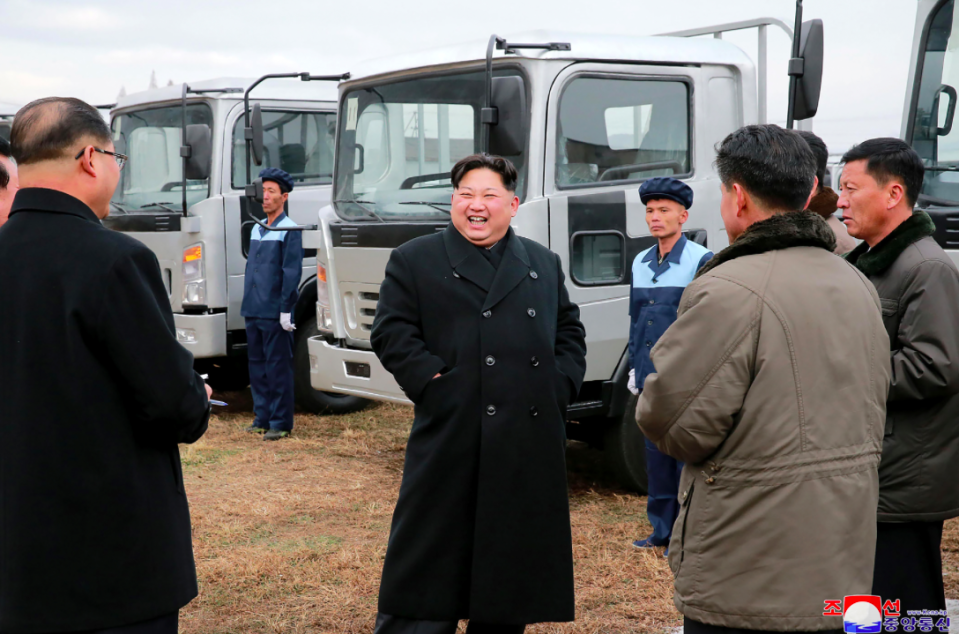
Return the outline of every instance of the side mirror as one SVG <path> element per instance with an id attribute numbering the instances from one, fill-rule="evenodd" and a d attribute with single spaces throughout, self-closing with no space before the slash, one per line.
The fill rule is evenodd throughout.
<path id="1" fill-rule="evenodd" d="M 523 80 L 517 76 L 506 76 L 492 78 L 492 106 L 497 109 L 497 122 L 490 127 L 489 152 L 494 155 L 509 156 L 519 155 L 525 150 L 527 101 Z"/>
<path id="2" fill-rule="evenodd" d="M 821 93 L 824 47 L 823 21 L 819 19 L 814 19 L 803 23 L 801 29 L 799 58 L 801 62 L 801 68 L 793 68 L 791 62 L 790 75 L 798 75 L 796 94 L 792 115 L 795 120 L 801 120 L 811 118 L 817 113 Z"/>
<path id="3" fill-rule="evenodd" d="M 263 161 L 264 147 L 264 137 L 261 107 L 259 103 L 255 103 L 251 108 L 250 123 L 250 128 L 246 131 L 247 137 L 251 141 L 253 160 L 256 165 L 261 165 Z"/>
<path id="4" fill-rule="evenodd" d="M 186 152 L 184 170 L 186 180 L 204 180 L 210 178 L 212 146 L 212 130 L 207 124 L 189 124 L 186 129 Z"/>
<path id="5" fill-rule="evenodd" d="M 258 203 L 262 205 L 263 201 L 263 183 L 262 179 L 258 177 L 250 184 L 245 187 L 244 193 L 246 197 L 251 198 Z"/>

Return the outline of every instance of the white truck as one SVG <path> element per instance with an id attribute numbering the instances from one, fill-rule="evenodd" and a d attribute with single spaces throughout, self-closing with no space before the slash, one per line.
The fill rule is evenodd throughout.
<path id="1" fill-rule="evenodd" d="M 959 265 L 959 127 L 953 126 L 959 87 L 959 13 L 954 0 L 919 0 L 913 42 L 913 48 L 903 114 L 901 137 L 918 152 L 926 167 L 925 177 L 917 205 L 929 214 L 936 224 L 935 239 Z"/>
<path id="2" fill-rule="evenodd" d="M 341 85 L 332 204 L 319 211 L 319 231 L 304 240 L 318 248 L 317 334 L 308 341 L 313 388 L 395 403 L 409 401 L 371 350 L 370 333 L 389 252 L 410 239 L 443 230 L 449 221 L 452 164 L 481 148 L 508 157 L 518 167 L 520 208 L 512 224 L 517 233 L 549 247 L 561 257 L 571 299 L 579 305 L 587 336 L 587 373 L 579 398 L 569 407 L 567 435 L 603 448 L 623 484 L 641 492 L 646 486 L 644 441 L 633 419 L 635 400 L 626 390 L 630 266 L 635 255 L 652 244 L 638 192 L 640 182 L 655 175 L 672 175 L 689 183 L 696 195 L 687 228 L 688 237 L 717 251 L 728 243 L 719 211 L 719 181 L 712 164 L 717 143 L 741 125 L 765 122 L 766 29 L 792 30 L 777 19 L 763 19 L 683 33 L 714 38 L 605 36 L 534 32 L 507 39 L 491 37 L 484 59 L 482 46 L 458 46 L 368 63 Z M 789 65 L 797 86 L 794 113 L 799 120 L 816 113 L 821 75 L 822 23 L 803 24 L 802 52 Z M 758 66 L 739 48 L 720 39 L 722 32 L 758 28 L 760 53 Z"/>
<path id="3" fill-rule="evenodd" d="M 121 98 L 112 110 L 111 129 L 118 151 L 130 155 L 104 225 L 129 234 L 149 246 L 159 260 L 174 315 L 178 340 L 195 355 L 198 370 L 209 373 L 211 384 L 222 390 L 248 386 L 245 325 L 240 312 L 250 234 L 256 220 L 265 218 L 262 207 L 244 193 L 249 181 L 247 136 L 258 136 L 264 166 L 280 167 L 292 175 L 297 185 L 289 198 L 287 212 L 295 222 L 315 222 L 317 209 L 330 203 L 336 118 L 336 87 L 327 78 L 291 72 L 257 80 L 225 78 L 155 89 Z M 307 250 L 295 319 L 298 327 L 295 349 L 297 405 L 309 411 L 345 412 L 365 404 L 353 395 L 319 393 L 310 386 L 306 343 L 315 317 L 316 267 L 314 253 Z M 256 134 L 249 133 L 244 100 L 253 98 L 258 113 Z M 288 79 L 270 82 L 249 93 L 265 79 Z"/>

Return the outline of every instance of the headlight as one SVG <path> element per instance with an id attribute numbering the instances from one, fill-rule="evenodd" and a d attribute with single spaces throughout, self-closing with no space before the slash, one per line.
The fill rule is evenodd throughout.
<path id="1" fill-rule="evenodd" d="M 333 328 L 332 318 L 329 303 L 329 296 L 327 280 L 327 273 L 325 267 L 321 264 L 317 262 L 317 293 L 316 314 L 317 328 L 321 331 L 332 332 Z"/>
<path id="2" fill-rule="evenodd" d="M 182 279 L 184 283 L 182 299 L 182 304 L 193 304 L 202 305 L 206 303 L 206 284 L 204 276 L 203 244 L 196 244 L 184 249 L 182 257 Z"/>

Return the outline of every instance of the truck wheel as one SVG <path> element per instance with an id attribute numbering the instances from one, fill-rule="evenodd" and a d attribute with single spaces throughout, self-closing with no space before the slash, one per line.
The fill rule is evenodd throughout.
<path id="1" fill-rule="evenodd" d="M 367 406 L 371 401 L 356 396 L 320 391 L 313 389 L 310 380 L 310 364 L 308 346 L 308 339 L 319 334 L 316 324 L 315 315 L 303 323 L 297 326 L 294 348 L 294 392 L 296 404 L 303 410 L 316 414 L 344 414 L 360 410 Z"/>
<path id="2" fill-rule="evenodd" d="M 606 432 L 604 442 L 605 459 L 608 465 L 623 487 L 640 494 L 646 494 L 648 486 L 645 439 L 635 420 L 635 412 L 639 396 L 630 395 L 623 416 L 612 424 Z"/>

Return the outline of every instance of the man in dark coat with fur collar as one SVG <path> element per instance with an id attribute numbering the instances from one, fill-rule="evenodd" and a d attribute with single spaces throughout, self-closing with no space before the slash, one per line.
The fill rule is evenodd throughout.
<path id="1" fill-rule="evenodd" d="M 721 182 L 721 216 L 732 243 L 706 264 L 683 294 L 676 320 L 650 352 L 656 372 L 648 377 L 636 411 L 640 428 L 662 451 L 685 463 L 680 486 L 681 507 L 669 547 L 670 564 L 675 576 L 675 603 L 685 617 L 685 633 L 842 630 L 842 612 L 824 616 L 824 600 L 869 593 L 872 581 L 879 461 L 889 376 L 888 338 L 883 327 L 878 295 L 865 276 L 833 253 L 836 238 L 821 217 L 805 210 L 815 182 L 815 163 L 808 145 L 794 132 L 766 125 L 748 126 L 729 135 L 718 150 L 717 167 Z"/>
<path id="2" fill-rule="evenodd" d="M 874 283 L 881 299 L 883 320 L 890 338 L 892 371 L 880 467 L 879 521 L 873 593 L 885 599 L 901 600 L 899 613 L 905 618 L 908 610 L 940 610 L 946 615 L 940 546 L 944 520 L 959 516 L 959 303 L 959 271 L 933 237 L 936 228 L 928 214 L 913 209 L 923 182 L 924 166 L 916 152 L 900 139 L 880 138 L 866 141 L 845 153 L 841 195 L 838 204 L 851 235 L 864 241 L 846 257 Z"/>
<path id="3" fill-rule="evenodd" d="M 380 293 L 371 339 L 375 353 L 415 405 L 414 421 L 407 447 L 403 479 L 393 520 L 380 591 L 376 634 L 454 634 L 459 619 L 469 619 L 469 634 L 519 634 L 528 623 L 574 620 L 572 551 L 565 463 L 565 411 L 585 375 L 585 335 L 577 307 L 569 300 L 559 257 L 541 245 L 514 234 L 509 225 L 518 208 L 516 169 L 504 158 L 481 154 L 461 159 L 450 172 L 454 189 L 450 224 L 444 232 L 411 241 L 392 252 Z"/>

